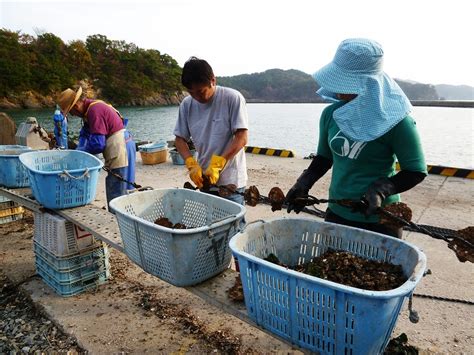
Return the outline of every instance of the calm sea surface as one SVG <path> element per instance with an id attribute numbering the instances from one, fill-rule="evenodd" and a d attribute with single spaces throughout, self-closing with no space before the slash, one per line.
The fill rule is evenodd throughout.
<path id="1" fill-rule="evenodd" d="M 249 145 L 260 147 L 291 149 L 300 157 L 306 156 L 316 151 L 318 136 L 318 124 L 320 115 L 326 104 L 248 104 L 249 120 Z M 450 166 L 461 168 L 474 169 L 474 109 L 464 108 L 415 107 L 412 115 L 416 119 L 428 164 Z M 119 108 L 123 115 L 129 118 L 129 129 L 137 140 L 147 140 L 154 141 L 175 139 L 172 133 L 177 118 L 178 106 L 158 107 Z M 10 110 L 6 112 L 18 123 L 23 122 L 28 116 L 34 116 L 48 131 L 53 129 L 53 110 L 40 110 Z M 70 130 L 73 134 L 77 134 L 80 128 L 80 119 L 72 117 L 70 121 Z"/>

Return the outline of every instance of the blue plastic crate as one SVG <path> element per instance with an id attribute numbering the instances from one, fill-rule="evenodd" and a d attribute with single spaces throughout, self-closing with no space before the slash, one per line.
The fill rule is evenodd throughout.
<path id="1" fill-rule="evenodd" d="M 19 160 L 20 153 L 21 154 L 32 150 L 29 146 L 15 145 L 0 145 L 0 186 L 12 188 L 26 187 L 30 186 L 28 171 Z"/>
<path id="2" fill-rule="evenodd" d="M 154 143 L 150 143 L 138 146 L 138 150 L 142 152 L 148 152 L 148 153 L 160 151 L 166 149 L 167 149 L 167 143 L 165 142 L 152 142 Z"/>
<path id="3" fill-rule="evenodd" d="M 98 274 L 105 272 L 108 277 L 110 273 L 110 265 L 107 257 L 102 258 L 91 261 L 92 260 L 88 260 L 82 265 L 74 269 L 65 271 L 59 271 L 52 265 L 44 259 L 42 258 L 40 254 L 36 254 L 36 266 L 44 270 L 55 279 L 57 283 L 63 284 L 66 283 L 71 283 L 83 279 L 88 279 Z"/>
<path id="4" fill-rule="evenodd" d="M 139 192 L 115 198 L 110 203 L 111 209 L 115 212 L 124 245 L 124 251 L 129 258 L 147 272 L 164 280 L 176 286 L 187 286 L 199 283 L 214 276 L 228 268 L 231 260 L 231 252 L 228 246 L 228 242 L 232 236 L 240 230 L 240 223 L 245 213 L 245 207 L 232 201 L 200 192 L 186 189 L 155 189 L 157 190 Z M 154 224 L 155 219 L 166 216 L 172 223 L 183 223 L 189 229 L 173 229 Z"/>
<path id="5" fill-rule="evenodd" d="M 54 255 L 35 241 L 34 246 L 35 255 L 39 256 L 44 261 L 49 264 L 49 266 L 59 272 L 68 272 L 94 264 L 101 260 L 107 260 L 107 265 L 109 254 L 107 246 L 103 242 L 98 243 L 98 246 L 91 250 L 84 250 L 72 256 L 60 257 Z"/>
<path id="6" fill-rule="evenodd" d="M 108 272 L 106 271 L 94 275 L 89 278 L 85 278 L 72 282 L 60 283 L 42 267 L 37 265 L 37 272 L 41 277 L 46 284 L 50 287 L 58 294 L 65 297 L 73 296 L 89 290 L 93 290 L 98 288 L 98 286 L 106 282 L 109 276 Z"/>
<path id="7" fill-rule="evenodd" d="M 98 275 L 106 274 L 107 279 L 110 275 L 110 267 L 105 267 L 105 261 L 99 261 L 95 264 L 78 269 L 68 272 L 59 272 L 50 267 L 48 263 L 44 262 L 42 259 L 37 257 L 35 264 L 37 268 L 40 268 L 46 272 L 54 279 L 57 284 L 64 285 L 76 282 L 81 280 L 93 278 Z"/>
<path id="8" fill-rule="evenodd" d="M 248 225 L 244 231 L 234 236 L 230 242 L 230 247 L 238 260 L 248 316 L 259 325 L 303 348 L 322 354 L 377 354 L 382 353 L 388 342 L 404 300 L 412 294 L 415 287 L 422 277 L 426 266 L 426 256 L 416 247 L 401 240 L 364 230 L 302 218 L 280 218 Z M 404 274 L 409 278 L 403 285 L 393 290 L 381 291 L 364 290 L 321 279 L 279 266 L 263 260 L 271 253 L 277 256 L 282 263 L 293 266 L 303 264 L 324 253 L 329 248 L 337 250 L 343 250 L 367 259 L 382 261 L 402 266 Z"/>
<path id="9" fill-rule="evenodd" d="M 94 156 L 86 152 L 71 150 L 56 150 L 52 151 L 40 151 L 25 153 L 20 156 L 20 161 L 27 169 L 33 194 L 37 201 L 47 208 L 56 209 L 60 209 L 81 206 L 92 202 L 95 197 L 99 172 L 103 166 L 103 162 Z"/>
<path id="10" fill-rule="evenodd" d="M 185 161 L 184 160 L 176 149 L 173 149 L 169 151 L 170 156 L 174 165 L 185 165 Z M 190 151 L 193 157 L 196 158 L 197 156 L 197 154 L 195 150 L 192 150 Z"/>

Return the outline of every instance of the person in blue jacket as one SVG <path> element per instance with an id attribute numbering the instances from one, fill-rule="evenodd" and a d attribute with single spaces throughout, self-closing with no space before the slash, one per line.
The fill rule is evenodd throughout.
<path id="1" fill-rule="evenodd" d="M 62 114 L 58 105 L 56 105 L 56 109 L 54 113 L 54 132 L 56 143 L 56 148 L 63 149 L 68 149 L 68 127 L 67 118 Z"/>

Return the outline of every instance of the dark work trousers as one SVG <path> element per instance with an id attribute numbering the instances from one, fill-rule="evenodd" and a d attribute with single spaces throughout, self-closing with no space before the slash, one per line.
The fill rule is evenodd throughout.
<path id="1" fill-rule="evenodd" d="M 245 187 L 240 188 L 236 189 L 236 193 L 234 193 L 224 198 L 237 203 L 241 205 L 245 206 L 245 200 L 243 195 L 245 191 Z M 245 216 L 244 214 L 244 218 L 241 220 L 240 224 L 240 228 L 243 229 L 246 223 Z"/>
<path id="2" fill-rule="evenodd" d="M 106 194 L 108 209 L 111 213 L 112 212 L 109 205 L 110 201 L 117 197 L 127 194 L 127 184 L 116 177 L 112 174 L 108 173 L 105 179 Z M 127 167 L 122 168 L 112 169 L 112 173 L 113 172 L 121 176 L 125 176 L 127 171 Z"/>
<path id="3" fill-rule="evenodd" d="M 243 194 L 245 191 L 245 187 L 241 187 L 243 188 L 238 188 L 235 193 L 228 196 L 225 198 L 227 199 L 234 202 L 238 203 L 244 206 L 245 206 L 245 200 Z M 245 216 L 244 217 L 240 222 L 240 230 L 244 229 L 246 223 Z M 239 266 L 238 260 L 235 256 L 234 258 L 236 270 L 238 272 L 240 271 Z"/>
<path id="4" fill-rule="evenodd" d="M 325 221 L 358 228 L 363 229 L 391 236 L 397 238 L 402 239 L 402 228 L 391 228 L 379 223 L 374 223 L 351 221 L 346 219 L 339 216 L 333 213 L 330 209 L 326 209 L 326 214 Z"/>

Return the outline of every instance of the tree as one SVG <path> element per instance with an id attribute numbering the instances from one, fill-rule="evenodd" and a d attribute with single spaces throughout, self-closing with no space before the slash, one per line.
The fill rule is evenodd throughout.
<path id="1" fill-rule="evenodd" d="M 28 53 L 25 48 L 21 43 L 21 36 L 19 32 L 12 32 L 2 28 L 0 31 L 0 95 L 5 96 L 28 89 L 30 86 L 30 77 L 31 77 Z"/>
<path id="2" fill-rule="evenodd" d="M 66 64 L 72 77 L 73 77 L 74 81 L 78 81 L 84 79 L 88 77 L 88 73 L 92 71 L 93 63 L 91 55 L 87 49 L 85 43 L 81 41 L 77 40 L 75 41 L 71 41 L 66 49 Z"/>
<path id="3" fill-rule="evenodd" d="M 60 38 L 51 33 L 46 33 L 38 36 L 36 40 L 31 47 L 32 60 L 31 63 L 31 69 L 32 75 L 31 80 L 31 84 L 34 89 L 41 93 L 46 94 L 59 91 L 64 87 L 71 85 L 73 81 L 66 63 L 67 54 L 66 51 L 66 46 Z"/>

